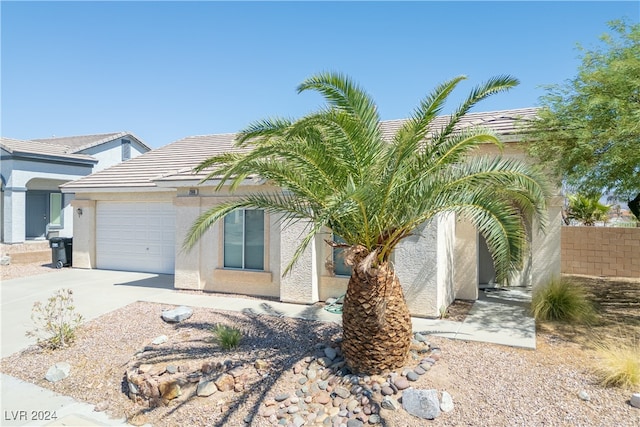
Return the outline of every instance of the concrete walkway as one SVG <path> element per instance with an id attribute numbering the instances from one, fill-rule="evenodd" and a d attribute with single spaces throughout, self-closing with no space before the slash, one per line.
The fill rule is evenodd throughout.
<path id="1" fill-rule="evenodd" d="M 166 304 L 286 316 L 325 321 L 340 322 L 340 315 L 330 313 L 317 306 L 291 304 L 269 301 L 173 291 L 173 276 L 141 273 L 94 270 L 66 269 L 53 273 L 5 281 L 1 285 L 1 354 L 3 358 L 34 344 L 34 340 L 24 334 L 34 326 L 30 318 L 32 305 L 36 301 L 45 302 L 58 288 L 72 288 L 76 311 L 89 320 L 137 301 L 145 301 Z M 486 342 L 535 349 L 535 322 L 527 314 L 525 306 L 530 294 L 521 290 L 483 292 L 480 300 L 476 301 L 464 322 L 413 318 L 414 331 L 456 339 Z M 93 406 L 2 374 L 0 378 L 2 392 L 0 404 L 1 426 L 80 426 L 125 425 L 124 420 L 109 419 L 104 413 L 93 412 Z M 55 411 L 58 419 L 46 421 L 35 419 L 42 411 Z"/>

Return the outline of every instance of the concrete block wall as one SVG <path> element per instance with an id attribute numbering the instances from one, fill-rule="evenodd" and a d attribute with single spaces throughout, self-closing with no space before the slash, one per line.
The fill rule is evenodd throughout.
<path id="1" fill-rule="evenodd" d="M 581 226 L 573 227 L 566 226 L 562 228 L 561 241 L 561 253 L 562 273 L 569 274 L 578 274 L 598 276 L 625 277 L 640 278 L 640 228 L 596 227 Z"/>

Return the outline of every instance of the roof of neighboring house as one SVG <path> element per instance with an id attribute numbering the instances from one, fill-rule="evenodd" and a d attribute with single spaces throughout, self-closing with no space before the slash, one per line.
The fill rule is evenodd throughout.
<path id="1" fill-rule="evenodd" d="M 41 139 L 34 139 L 33 141 L 43 142 L 60 146 L 65 147 L 67 153 L 76 153 L 120 138 L 129 136 L 134 139 L 146 149 L 149 150 L 151 149 L 131 132 L 117 132 L 115 133 L 109 133 L 90 135 L 85 135 L 62 137 L 57 137 Z"/>
<path id="2" fill-rule="evenodd" d="M 96 163 L 96 159 L 89 155 L 69 153 L 64 146 L 53 144 L 47 142 L 28 140 L 21 140 L 4 137 L 0 137 L 0 147 L 9 153 L 14 156 L 20 156 L 32 158 L 41 158 L 58 159 L 76 161 L 80 161 Z"/>
<path id="3" fill-rule="evenodd" d="M 96 190 L 135 188 L 151 188 L 158 187 L 157 183 L 163 181 L 190 181 L 202 179 L 204 174 L 196 175 L 192 172 L 193 168 L 209 157 L 226 152 L 239 150 L 234 145 L 236 134 L 215 134 L 187 137 L 99 172 L 65 184 L 60 188 L 70 192 L 81 190 L 89 191 Z M 520 119 L 534 119 L 538 108 L 517 109 L 467 114 L 461 121 L 461 128 L 477 125 L 482 125 L 502 136 L 517 134 L 516 121 Z M 389 140 L 407 119 L 381 121 L 382 135 Z M 436 118 L 433 123 L 435 130 L 447 123 L 448 115 Z"/>

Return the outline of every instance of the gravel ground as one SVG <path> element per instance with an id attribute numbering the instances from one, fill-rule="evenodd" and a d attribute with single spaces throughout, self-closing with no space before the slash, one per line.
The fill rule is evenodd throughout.
<path id="1" fill-rule="evenodd" d="M 312 354 L 317 343 L 329 344 L 341 336 L 337 325 L 296 319 L 208 310 L 195 308 L 193 317 L 180 324 L 167 324 L 160 319 L 161 310 L 170 307 L 151 303 L 135 303 L 87 323 L 80 328 L 77 342 L 72 347 L 53 352 L 33 348 L 1 360 L 2 372 L 95 405 L 116 417 L 126 416 L 133 424 L 150 423 L 154 426 L 241 426 L 248 415 L 257 413 L 261 402 L 280 392 L 293 392 L 297 386 L 292 366 L 307 355 Z M 591 371 L 595 358 L 592 352 L 551 332 L 538 333 L 538 349 L 534 351 L 480 343 L 429 337 L 430 343 L 442 349 L 442 358 L 412 386 L 450 392 L 455 404 L 454 410 L 428 422 L 411 416 L 404 411 L 381 410 L 382 426 L 479 426 L 640 426 L 640 411 L 627 404 L 632 391 L 600 387 Z M 159 335 L 168 335 L 169 341 L 161 346 L 167 351 L 158 353 L 158 360 L 197 366 L 204 361 L 214 362 L 227 360 L 251 362 L 260 359 L 268 361 L 271 367 L 268 375 L 252 389 L 241 393 L 215 394 L 207 398 L 183 396 L 164 407 L 149 410 L 135 404 L 122 392 L 122 383 L 127 365 L 135 354 Z M 223 352 L 211 340 L 210 327 L 220 323 L 240 328 L 245 338 L 239 348 L 232 352 Z M 50 365 L 65 360 L 72 365 L 71 377 L 54 384 L 49 383 L 43 378 Z M 249 424 L 253 426 L 273 425 L 267 419 L 256 415 Z M 577 396 L 583 390 L 591 399 L 586 402 Z"/>

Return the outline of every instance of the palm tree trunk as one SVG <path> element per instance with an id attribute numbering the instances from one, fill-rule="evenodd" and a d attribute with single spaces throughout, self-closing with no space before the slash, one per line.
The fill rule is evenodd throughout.
<path id="1" fill-rule="evenodd" d="M 411 343 L 412 328 L 410 315 L 399 280 L 387 262 L 363 272 L 356 266 L 349 281 L 343 305 L 343 334 L 342 351 L 348 366 L 356 373 L 376 374 L 403 367 L 407 359 Z"/>

